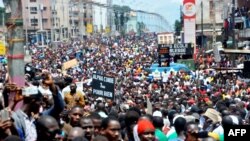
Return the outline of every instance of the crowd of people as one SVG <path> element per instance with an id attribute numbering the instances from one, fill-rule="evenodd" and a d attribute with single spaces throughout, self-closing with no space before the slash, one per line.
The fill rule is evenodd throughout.
<path id="1" fill-rule="evenodd" d="M 168 72 L 157 79 L 149 77 L 151 72 L 146 69 L 158 61 L 157 44 L 157 34 L 145 34 L 140 37 L 133 35 L 128 35 L 124 37 L 106 37 L 100 36 L 90 37 L 83 40 L 79 40 L 75 39 L 69 42 L 60 44 L 56 46 L 40 49 L 34 46 L 29 47 L 32 58 L 32 62 L 27 64 L 31 69 L 25 73 L 27 87 L 36 86 L 38 89 L 37 93 L 26 95 L 22 89 L 13 84 L 9 84 L 5 79 L 3 71 L 0 75 L 3 80 L 1 104 L 0 129 L 0 140 L 9 141 L 52 141 L 56 140 L 61 141 L 154 141 L 195 141 L 199 140 L 206 141 L 224 141 L 224 131 L 223 127 L 227 125 L 249 125 L 249 109 L 250 111 L 249 97 L 250 89 L 249 84 L 238 79 L 237 74 L 221 73 L 207 68 L 206 66 L 201 69 L 186 71 L 181 70 Z M 93 95 L 91 86 L 92 76 L 94 73 L 114 77 L 116 81 L 115 88 L 115 99 L 109 99 Z M 211 54 L 208 59 L 198 59 L 200 64 L 214 64 L 214 59 Z M 73 59 L 77 59 L 77 65 L 65 68 L 64 63 Z"/>

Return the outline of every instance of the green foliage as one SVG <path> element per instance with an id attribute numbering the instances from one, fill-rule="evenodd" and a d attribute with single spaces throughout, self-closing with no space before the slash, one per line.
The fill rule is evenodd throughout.
<path id="1" fill-rule="evenodd" d="M 113 5 L 114 17 L 114 22 L 116 27 L 116 31 L 117 30 L 121 32 L 124 32 L 125 31 L 124 27 L 125 29 L 125 24 L 128 22 L 129 18 L 129 13 L 131 10 L 132 9 L 128 6 L 125 6 Z"/>
<path id="2" fill-rule="evenodd" d="M 143 33 L 146 27 L 146 25 L 142 22 L 137 22 L 137 31 L 139 34 L 140 35 Z"/>
<path id="3" fill-rule="evenodd" d="M 7 18 L 6 17 L 5 8 L 0 7 L 0 26 L 4 25 L 5 23 L 3 23 L 3 13 L 4 15 L 4 19 L 6 23 L 6 21 Z"/>
<path id="4" fill-rule="evenodd" d="M 174 26 L 175 30 L 175 34 L 178 36 L 179 36 L 182 29 L 182 25 L 180 21 L 178 20 L 176 20 Z"/>

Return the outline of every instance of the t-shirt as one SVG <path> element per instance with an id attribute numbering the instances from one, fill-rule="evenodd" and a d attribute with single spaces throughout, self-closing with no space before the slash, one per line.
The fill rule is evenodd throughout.
<path id="1" fill-rule="evenodd" d="M 155 135 L 158 140 L 159 141 L 167 141 L 167 137 L 166 136 L 161 130 L 157 129 L 155 131 Z"/>
<path id="2" fill-rule="evenodd" d="M 169 141 L 169 140 L 177 138 L 178 136 L 176 132 L 174 127 L 172 127 L 167 134 L 167 141 Z"/>

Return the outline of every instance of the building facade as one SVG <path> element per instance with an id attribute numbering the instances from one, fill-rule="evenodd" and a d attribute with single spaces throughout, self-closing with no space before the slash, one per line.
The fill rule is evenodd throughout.
<path id="1" fill-rule="evenodd" d="M 54 41 L 61 40 L 69 37 L 70 35 L 69 12 L 69 4 L 70 0 L 52 0 L 51 3 L 51 23 L 52 21 L 51 31 L 52 35 L 51 36 L 51 40 Z"/>
<path id="2" fill-rule="evenodd" d="M 161 32 L 163 33 L 158 33 L 157 37 L 158 43 L 159 44 L 168 44 L 169 45 L 174 44 L 175 38 L 174 37 L 174 33 L 172 32 Z"/>
<path id="3" fill-rule="evenodd" d="M 52 25 L 51 20 L 51 1 L 49 0 L 22 0 L 22 4 L 24 27 L 26 35 L 26 41 L 28 37 L 29 42 L 34 43 L 36 42 L 37 43 L 41 45 L 41 44 L 45 44 L 50 41 L 51 33 L 51 29 Z"/>
<path id="4" fill-rule="evenodd" d="M 150 13 L 145 11 L 138 10 L 136 11 L 131 11 L 129 15 L 130 15 L 129 20 L 127 23 L 127 32 L 138 32 L 136 33 L 143 32 L 154 32 L 158 33 L 170 31 L 171 29 L 170 25 L 169 24 L 164 18 L 164 17 L 158 14 L 154 13 Z"/>
<path id="5" fill-rule="evenodd" d="M 221 28 L 223 24 L 223 6 L 223 1 L 219 0 L 197 0 L 196 3 L 196 23 L 197 27 L 196 30 L 198 34 L 201 32 L 202 24 L 203 24 L 204 35 L 208 36 L 212 36 L 214 27 L 218 35 L 221 34 Z"/>
<path id="6" fill-rule="evenodd" d="M 108 26 L 108 9 L 109 11 L 108 4 L 108 0 L 94 0 L 93 10 L 93 14 L 94 20 L 93 18 L 94 22 L 93 20 L 94 28 L 94 32 L 97 33 L 101 33 L 105 31 L 105 30 Z"/>
<path id="7" fill-rule="evenodd" d="M 236 24 L 240 25 L 242 26 L 236 26 L 236 38 L 241 41 L 245 41 L 248 40 L 249 42 L 250 38 L 250 17 L 249 19 L 250 15 L 250 1 L 244 0 L 236 0 L 236 5 L 237 9 L 236 9 L 239 14 L 236 14 L 235 19 Z M 240 13 L 238 12 L 239 10 L 240 12 Z"/>

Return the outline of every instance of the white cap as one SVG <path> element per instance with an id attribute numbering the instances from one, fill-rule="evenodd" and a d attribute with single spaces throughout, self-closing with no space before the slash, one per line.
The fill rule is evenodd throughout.
<path id="1" fill-rule="evenodd" d="M 155 111 L 153 114 L 153 116 L 155 116 L 162 117 L 162 113 L 159 111 Z"/>
<path id="2" fill-rule="evenodd" d="M 97 113 L 103 118 L 109 117 L 105 114 L 105 113 L 101 111 L 102 112 Z"/>
<path id="3" fill-rule="evenodd" d="M 102 101 L 103 103 L 104 99 L 101 97 L 99 97 L 95 100 L 98 101 Z"/>

